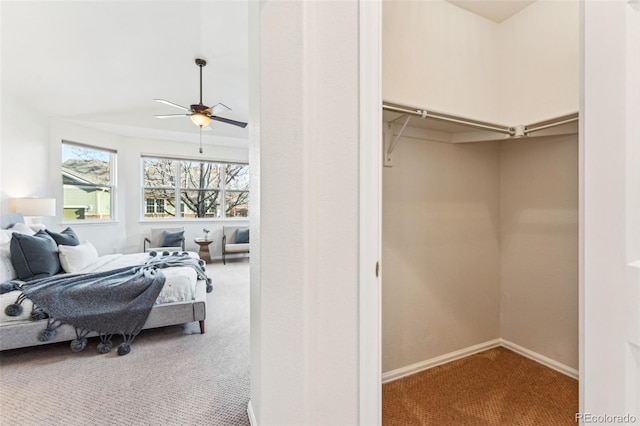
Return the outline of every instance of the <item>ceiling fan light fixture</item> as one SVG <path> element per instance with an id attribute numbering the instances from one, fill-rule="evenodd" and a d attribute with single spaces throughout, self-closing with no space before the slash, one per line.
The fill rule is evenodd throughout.
<path id="1" fill-rule="evenodd" d="M 194 124 L 198 126 L 202 130 L 203 127 L 209 125 L 213 119 L 214 120 L 245 128 L 248 123 L 227 119 L 217 115 L 221 112 L 232 110 L 224 104 L 218 103 L 212 108 L 209 107 L 203 104 L 202 97 L 202 69 L 206 64 L 206 60 L 198 58 L 194 61 L 199 68 L 200 73 L 200 98 L 198 104 L 193 104 L 188 108 L 163 99 L 154 99 L 154 100 L 177 108 L 189 112 L 190 114 L 155 115 L 156 118 L 167 118 L 189 116 Z"/>
<path id="2" fill-rule="evenodd" d="M 204 114 L 197 112 L 193 113 L 190 117 L 193 123 L 200 127 L 206 126 L 207 125 L 211 122 L 211 118 Z"/>

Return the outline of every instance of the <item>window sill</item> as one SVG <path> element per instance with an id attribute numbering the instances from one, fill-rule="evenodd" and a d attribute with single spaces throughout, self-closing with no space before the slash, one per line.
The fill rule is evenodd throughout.
<path id="1" fill-rule="evenodd" d="M 60 222 L 61 225 L 74 226 L 82 226 L 103 225 L 112 225 L 120 223 L 116 220 L 76 220 L 74 221 L 64 221 Z"/>
<path id="2" fill-rule="evenodd" d="M 140 219 L 138 223 L 185 223 L 194 224 L 206 222 L 218 222 L 222 223 L 227 222 L 248 222 L 250 218 L 206 218 L 188 219 L 184 218 L 174 219 Z"/>

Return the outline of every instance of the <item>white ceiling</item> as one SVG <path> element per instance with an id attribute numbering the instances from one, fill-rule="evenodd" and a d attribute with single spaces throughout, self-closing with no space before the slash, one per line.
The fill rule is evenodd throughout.
<path id="1" fill-rule="evenodd" d="M 129 136 L 198 142 L 199 130 L 187 117 L 161 120 L 153 118 L 153 114 L 173 114 L 181 111 L 153 101 L 154 98 L 164 98 L 186 107 L 199 101 L 199 78 L 195 58 L 202 57 L 209 63 L 203 70 L 203 102 L 210 106 L 222 102 L 233 109 L 223 116 L 246 122 L 248 117 L 248 0 L 204 1 L 131 0 L 125 1 L 14 1 L 2 0 L 0 4 L 1 74 L 2 108 L 11 108 L 3 94 L 8 94 L 47 116 L 67 119 L 89 126 Z M 453 4 L 500 23 L 534 1 L 448 0 Z M 246 146 L 247 130 L 214 121 L 211 131 L 204 133 L 203 142 Z"/>
<path id="2" fill-rule="evenodd" d="M 1 85 L 3 96 L 7 93 L 47 116 L 63 118 L 122 134 L 144 137 L 198 141 L 198 128 L 188 118 L 156 119 L 151 115 L 181 113 L 178 109 L 155 102 L 153 98 L 163 98 L 187 107 L 199 101 L 199 72 L 194 60 L 200 56 L 209 62 L 203 70 L 203 103 L 210 106 L 222 102 L 233 109 L 221 116 L 247 122 L 248 115 L 248 1 L 146 1 L 142 0 L 86 2 L 78 1 L 1 1 Z M 243 139 L 246 147 L 247 130 L 223 123 L 213 122 L 213 129 L 204 136 L 211 142 L 233 143 L 235 138 Z M 3 109 L 12 107 L 3 101 Z"/>
<path id="3" fill-rule="evenodd" d="M 534 2 L 534 0 L 446 0 L 449 2 L 468 11 L 491 20 L 497 23 L 500 23 L 514 15 Z"/>

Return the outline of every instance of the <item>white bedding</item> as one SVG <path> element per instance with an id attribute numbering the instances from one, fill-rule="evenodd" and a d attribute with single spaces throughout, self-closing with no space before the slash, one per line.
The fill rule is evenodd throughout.
<path id="1" fill-rule="evenodd" d="M 162 304 L 177 302 L 192 301 L 195 297 L 195 290 L 197 279 L 197 272 L 190 267 L 171 267 L 162 270 L 166 278 L 165 284 L 155 303 Z M 140 265 L 144 260 L 148 258 L 148 254 L 144 253 L 137 253 L 135 254 L 117 254 L 107 255 L 99 257 L 97 262 L 81 270 L 80 273 L 100 272 L 128 266 L 133 266 Z M 32 307 L 31 301 L 27 299 L 22 304 L 23 308 L 23 312 L 20 316 L 14 317 L 5 315 L 5 308 L 16 301 L 20 291 L 14 291 L 0 296 L 0 324 L 8 322 L 14 323 L 18 321 L 30 321 L 30 314 Z M 197 254 L 193 252 L 188 252 L 191 257 L 198 258 Z"/>

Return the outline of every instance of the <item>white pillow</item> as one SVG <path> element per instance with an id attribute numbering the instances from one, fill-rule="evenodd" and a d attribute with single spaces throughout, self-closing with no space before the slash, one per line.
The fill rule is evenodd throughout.
<path id="1" fill-rule="evenodd" d="M 0 283 L 2 283 L 13 280 L 18 278 L 17 272 L 15 270 L 11 261 L 10 250 L 10 241 L 8 241 L 0 244 Z"/>
<path id="2" fill-rule="evenodd" d="M 32 236 L 36 233 L 28 226 L 22 223 L 19 223 L 8 229 L 0 229 L 0 244 L 2 244 L 10 241 L 14 232 L 16 232 Z"/>
<path id="3" fill-rule="evenodd" d="M 32 236 L 36 233 L 32 228 L 27 225 L 23 223 L 17 223 L 8 230 Z"/>
<path id="4" fill-rule="evenodd" d="M 1 230 L 0 231 L 0 244 L 4 244 L 10 242 L 12 235 L 14 231 L 7 229 L 8 230 L 3 229 Z"/>
<path id="5" fill-rule="evenodd" d="M 72 246 L 62 245 L 58 246 L 60 263 L 65 272 L 70 273 L 78 272 L 90 265 L 98 261 L 99 256 L 97 251 L 93 245 L 88 241 L 85 242 L 76 246 Z"/>

